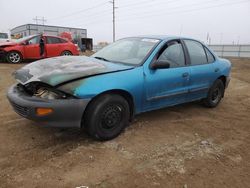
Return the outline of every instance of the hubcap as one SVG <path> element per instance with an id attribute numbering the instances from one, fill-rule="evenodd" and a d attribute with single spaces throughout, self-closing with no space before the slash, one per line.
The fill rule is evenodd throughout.
<path id="1" fill-rule="evenodd" d="M 112 105 L 105 109 L 105 110 L 102 115 L 101 122 L 101 124 L 102 128 L 107 129 L 112 129 L 121 122 L 122 116 L 122 108 L 120 106 L 116 105 Z"/>
<path id="2" fill-rule="evenodd" d="M 9 56 L 10 61 L 13 63 L 18 63 L 19 62 L 21 58 L 19 54 L 15 52 L 12 52 Z"/>

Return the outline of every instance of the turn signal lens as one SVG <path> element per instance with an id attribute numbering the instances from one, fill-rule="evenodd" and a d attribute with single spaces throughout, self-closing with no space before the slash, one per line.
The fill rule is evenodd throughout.
<path id="1" fill-rule="evenodd" d="M 53 112 L 53 109 L 49 108 L 37 108 L 36 110 L 36 114 L 40 116 L 41 116 L 49 114 Z"/>

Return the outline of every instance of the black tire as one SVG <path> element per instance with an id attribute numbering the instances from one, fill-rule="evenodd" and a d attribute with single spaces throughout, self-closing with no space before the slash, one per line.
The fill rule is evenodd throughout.
<path id="1" fill-rule="evenodd" d="M 128 102 L 121 96 L 114 94 L 104 94 L 95 99 L 88 106 L 84 115 L 83 121 L 83 125 L 89 135 L 95 139 L 103 141 L 112 139 L 118 136 L 124 129 L 129 123 L 130 111 Z"/>
<path id="2" fill-rule="evenodd" d="M 72 56 L 73 54 L 69 51 L 63 51 L 61 54 L 61 56 Z"/>
<path id="3" fill-rule="evenodd" d="M 10 51 L 12 52 L 8 52 L 6 56 L 7 61 L 10 63 L 15 64 L 21 63 L 23 59 L 21 54 L 19 52 L 15 51 Z"/>
<path id="4" fill-rule="evenodd" d="M 217 79 L 209 90 L 207 98 L 204 99 L 203 102 L 206 107 L 214 108 L 215 107 L 219 104 L 224 95 L 225 86 L 224 85 L 222 81 L 223 80 Z"/>

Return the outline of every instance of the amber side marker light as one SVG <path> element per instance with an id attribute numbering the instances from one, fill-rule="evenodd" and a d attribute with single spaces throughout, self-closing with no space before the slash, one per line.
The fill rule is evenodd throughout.
<path id="1" fill-rule="evenodd" d="M 53 112 L 53 109 L 49 108 L 37 108 L 36 110 L 36 114 L 40 116 L 48 115 L 49 114 Z"/>

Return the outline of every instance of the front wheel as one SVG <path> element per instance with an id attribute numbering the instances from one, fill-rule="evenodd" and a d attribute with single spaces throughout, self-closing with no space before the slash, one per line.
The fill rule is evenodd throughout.
<path id="1" fill-rule="evenodd" d="M 16 64 L 17 63 L 21 63 L 22 61 L 22 57 L 20 53 L 15 51 L 11 51 L 13 52 L 9 52 L 7 55 L 7 61 L 10 63 Z"/>
<path id="2" fill-rule="evenodd" d="M 209 90 L 207 98 L 206 97 L 203 101 L 205 106 L 212 108 L 217 106 L 220 102 L 223 96 L 224 96 L 224 92 L 225 88 L 223 83 L 222 80 L 218 79 L 218 81 L 217 79 Z"/>
<path id="3" fill-rule="evenodd" d="M 89 135 L 94 138 L 98 140 L 109 140 L 114 138 L 118 136 L 129 123 L 129 117 L 130 111 L 128 103 L 122 96 L 113 94 L 107 94 L 100 96 L 90 103 L 90 104 L 86 110 L 83 121 L 84 125 L 84 127 Z"/>

